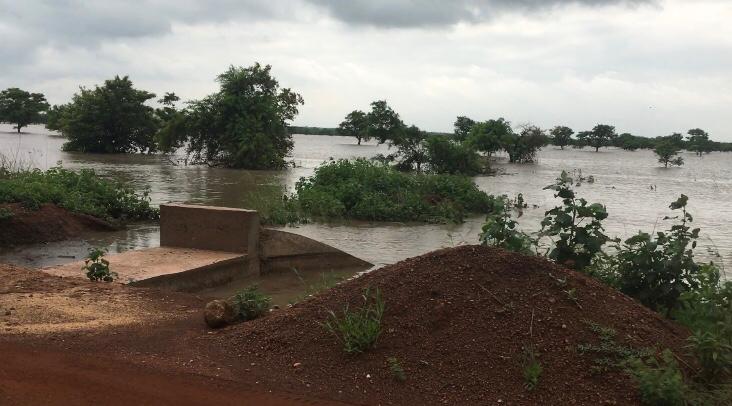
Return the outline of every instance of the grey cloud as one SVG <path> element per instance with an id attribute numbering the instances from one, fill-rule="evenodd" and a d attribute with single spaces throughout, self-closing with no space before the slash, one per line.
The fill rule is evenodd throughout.
<path id="1" fill-rule="evenodd" d="M 627 5 L 636 5 L 656 2 L 652 0 L 455 0 L 451 1 L 437 0 L 352 0 L 348 1 L 334 0 L 306 0 L 311 3 L 320 6 L 329 11 L 333 17 L 346 23 L 384 27 L 409 27 L 448 26 L 463 22 L 475 23 L 488 20 L 498 14 L 510 11 L 531 12 L 544 10 L 567 5 L 602 6 L 622 4 Z"/>

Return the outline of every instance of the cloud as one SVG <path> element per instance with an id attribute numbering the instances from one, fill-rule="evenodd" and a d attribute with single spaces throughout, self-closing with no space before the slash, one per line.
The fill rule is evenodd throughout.
<path id="1" fill-rule="evenodd" d="M 326 9 L 335 18 L 345 23 L 351 24 L 401 28 L 412 27 L 447 26 L 454 25 L 462 22 L 473 23 L 486 21 L 501 13 L 510 12 L 533 12 L 571 5 L 598 6 L 619 5 L 636 5 L 650 3 L 654 0 L 454 0 L 450 1 L 438 0 L 351 0 L 347 1 L 335 0 L 307 0 Z"/>

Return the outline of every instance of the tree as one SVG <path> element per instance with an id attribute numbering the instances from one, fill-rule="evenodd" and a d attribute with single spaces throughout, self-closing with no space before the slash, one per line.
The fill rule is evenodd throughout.
<path id="1" fill-rule="evenodd" d="M 174 93 L 170 92 L 166 92 L 164 96 L 157 100 L 163 107 L 155 109 L 156 116 L 160 122 L 160 127 L 156 135 L 156 142 L 158 150 L 169 153 L 173 152 L 181 146 L 184 138 L 186 118 L 185 114 L 176 107 L 176 103 L 181 99 Z"/>
<path id="2" fill-rule="evenodd" d="M 544 130 L 536 126 L 530 125 L 524 126 L 519 134 L 511 133 L 506 135 L 501 140 L 501 144 L 509 156 L 509 162 L 514 163 L 528 163 L 534 161 L 537 153 L 548 141 Z"/>
<path id="3" fill-rule="evenodd" d="M 340 123 L 337 131 L 339 135 L 354 137 L 358 139 L 358 145 L 361 145 L 361 141 L 370 141 L 369 131 L 368 133 L 369 127 L 368 118 L 367 114 L 359 110 L 354 110 L 346 116 L 344 121 Z"/>
<path id="4" fill-rule="evenodd" d="M 476 123 L 475 121 L 465 116 L 458 116 L 454 124 L 454 130 L 455 138 L 459 141 L 464 141 L 468 136 L 472 128 Z"/>
<path id="5" fill-rule="evenodd" d="M 710 152 L 712 148 L 708 133 L 701 129 L 697 128 L 695 129 L 691 129 L 687 132 L 688 136 L 688 144 L 689 150 L 695 152 L 699 157 L 704 153 Z"/>
<path id="6" fill-rule="evenodd" d="M 677 155 L 681 148 L 680 144 L 683 139 L 682 135 L 678 133 L 675 133 L 667 137 L 663 137 L 658 143 L 654 151 L 658 158 L 658 162 L 664 164 L 664 168 L 670 165 L 675 166 L 680 166 L 684 164 L 683 158 Z"/>
<path id="7" fill-rule="evenodd" d="M 571 128 L 564 126 L 556 126 L 550 132 L 552 139 L 554 145 L 559 146 L 562 150 L 567 145 L 571 143 L 574 132 Z"/>
<path id="8" fill-rule="evenodd" d="M 185 112 L 186 117 L 184 130 L 175 143 L 181 145 L 187 142 L 187 153 L 194 163 L 204 163 L 208 165 L 252 169 L 277 169 L 285 166 L 285 156 L 291 151 L 293 144 L 287 125 L 298 113 L 298 106 L 304 104 L 302 96 L 287 88 L 281 88 L 277 80 L 271 76 L 271 66 L 256 63 L 249 67 L 231 67 L 216 78 L 221 87 L 219 91 L 200 100 L 191 102 Z"/>
<path id="9" fill-rule="evenodd" d="M 583 145 L 588 145 L 595 148 L 596 153 L 602 147 L 609 145 L 614 138 L 617 137 L 614 126 L 599 124 L 594 127 L 592 131 L 585 131 L 578 134 L 578 138 Z"/>
<path id="10" fill-rule="evenodd" d="M 481 167 L 478 153 L 470 146 L 465 143 L 459 143 L 447 136 L 441 135 L 432 135 L 425 140 L 425 144 L 427 151 L 430 168 L 437 173 L 473 175 L 483 172 Z"/>
<path id="11" fill-rule="evenodd" d="M 500 117 L 499 119 L 476 123 L 472 128 L 466 141 L 469 145 L 477 150 L 488 154 L 489 155 L 501 149 L 502 141 L 514 134 L 509 122 Z"/>
<path id="12" fill-rule="evenodd" d="M 379 143 L 384 143 L 397 138 L 405 126 L 397 113 L 389 106 L 385 100 L 371 102 L 371 111 L 367 114 L 368 124 L 368 136 L 377 139 Z"/>
<path id="13" fill-rule="evenodd" d="M 42 113 L 48 110 L 49 106 L 44 95 L 40 93 L 32 93 L 16 88 L 9 88 L 0 92 L 0 122 L 14 124 L 14 128 L 20 133 L 22 128 L 42 121 Z"/>
<path id="14" fill-rule="evenodd" d="M 416 167 L 417 172 L 421 172 L 423 165 L 428 161 L 428 153 L 424 142 L 428 134 L 413 125 L 399 132 L 397 136 L 390 143 L 397 148 L 397 154 L 401 159 L 397 166 L 399 169 L 410 170 Z"/>
<path id="15" fill-rule="evenodd" d="M 152 152 L 156 151 L 155 135 L 159 127 L 159 122 L 152 107 L 145 105 L 146 101 L 154 98 L 155 94 L 142 90 L 135 89 L 131 80 L 127 77 L 117 77 L 106 81 L 102 87 L 97 86 L 93 89 L 81 88 L 79 93 L 74 95 L 71 103 L 55 108 L 55 114 L 59 114 L 50 126 L 59 130 L 69 140 L 63 145 L 63 150 L 96 153 L 115 153 Z"/>

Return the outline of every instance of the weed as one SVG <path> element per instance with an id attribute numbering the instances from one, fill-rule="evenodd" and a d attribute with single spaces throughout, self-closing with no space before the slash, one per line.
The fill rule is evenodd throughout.
<path id="1" fill-rule="evenodd" d="M 643 403 L 647 405 L 658 406 L 683 406 L 687 404 L 687 388 L 677 362 L 673 354 L 670 350 L 665 350 L 661 355 L 661 360 L 654 356 L 643 358 L 633 358 L 628 361 L 628 371 L 635 380 L 639 387 Z"/>
<path id="2" fill-rule="evenodd" d="M 357 309 L 350 309 L 348 305 L 342 310 L 342 316 L 338 316 L 334 311 L 329 311 L 328 318 L 323 325 L 329 331 L 342 343 L 345 352 L 351 354 L 356 354 L 361 353 L 373 347 L 376 343 L 382 329 L 381 325 L 385 304 L 381 296 L 380 290 L 376 289 L 373 295 L 368 287 L 362 295 L 363 302 L 363 306 Z"/>
<path id="3" fill-rule="evenodd" d="M 0 207 L 0 222 L 4 221 L 9 220 L 13 217 L 14 213 L 9 209 L 2 207 Z"/>
<path id="4" fill-rule="evenodd" d="M 638 349 L 620 344 L 616 341 L 617 333 L 614 329 L 600 325 L 591 321 L 585 321 L 591 331 L 597 335 L 600 340 L 600 344 L 580 344 L 578 347 L 579 352 L 583 354 L 592 354 L 595 356 L 591 370 L 594 374 L 599 374 L 622 369 L 629 358 L 639 358 L 646 357 L 652 354 L 652 351 L 648 349 Z"/>
<path id="5" fill-rule="evenodd" d="M 112 282 L 117 276 L 115 272 L 110 272 L 109 261 L 103 257 L 107 253 L 107 249 L 93 248 L 90 249 L 87 257 L 84 262 L 83 271 L 86 271 L 86 275 L 90 281 L 97 281 Z"/>
<path id="6" fill-rule="evenodd" d="M 484 245 L 496 246 L 511 251 L 527 254 L 531 254 L 536 242 L 525 233 L 517 230 L 518 223 L 512 219 L 511 212 L 512 204 L 505 194 L 493 200 L 491 209 L 482 228 L 482 231 L 479 238 Z"/>
<path id="7" fill-rule="evenodd" d="M 390 370 L 394 378 L 399 381 L 402 382 L 406 381 L 406 374 L 403 368 L 396 357 L 388 357 L 387 361 Z"/>
<path id="8" fill-rule="evenodd" d="M 543 371 L 543 367 L 538 360 L 538 354 L 533 347 L 533 345 L 524 346 L 522 360 L 524 383 L 527 390 L 531 391 L 535 390 L 538 386 L 541 375 Z"/>
<path id="9" fill-rule="evenodd" d="M 258 291 L 258 286 L 253 285 L 240 292 L 233 296 L 232 301 L 235 311 L 240 319 L 245 320 L 251 320 L 259 317 L 265 314 L 269 310 L 271 302 L 271 298 Z"/>

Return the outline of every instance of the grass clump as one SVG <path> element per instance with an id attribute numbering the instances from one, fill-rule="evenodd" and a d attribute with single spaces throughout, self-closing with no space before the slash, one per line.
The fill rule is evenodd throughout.
<path id="1" fill-rule="evenodd" d="M 524 381 L 525 388 L 530 391 L 534 390 L 538 387 L 540 378 L 544 369 L 538 359 L 538 354 L 532 346 L 525 346 L 523 352 L 523 356 L 522 361 Z"/>
<path id="2" fill-rule="evenodd" d="M 296 185 L 296 194 L 292 197 L 297 200 L 299 209 L 306 217 L 341 218 L 371 221 L 411 221 L 440 223 L 462 221 L 468 213 L 488 213 L 492 208 L 492 197 L 480 190 L 470 178 L 462 176 L 427 174 L 409 174 L 400 172 L 384 164 L 362 159 L 352 161 L 344 160 L 330 161 L 318 167 L 312 177 L 300 179 Z"/>
<path id="3" fill-rule="evenodd" d="M 110 262 L 103 257 L 107 253 L 106 249 L 96 248 L 91 248 L 82 268 L 86 273 L 87 278 L 91 281 L 97 281 L 112 282 L 117 277 L 116 273 L 110 271 L 109 263 Z"/>
<path id="4" fill-rule="evenodd" d="M 258 286 L 254 285 L 239 292 L 233 296 L 231 301 L 233 305 L 238 318 L 245 321 L 255 319 L 262 316 L 268 312 L 271 302 L 271 298 L 262 293 L 258 290 Z"/>
<path id="5" fill-rule="evenodd" d="M 147 192 L 140 194 L 122 184 L 104 179 L 91 170 L 83 169 L 77 172 L 57 167 L 48 170 L 16 171 L 0 170 L 0 203 L 19 203 L 29 209 L 39 209 L 42 204 L 51 203 L 71 211 L 90 215 L 113 222 L 158 219 L 160 210 L 151 207 Z"/>
<path id="6" fill-rule="evenodd" d="M 393 377 L 398 381 L 402 382 L 406 381 L 406 374 L 398 359 L 395 357 L 388 357 L 387 360 L 388 365 Z"/>
<path id="7" fill-rule="evenodd" d="M 366 351 L 372 348 L 376 343 L 381 333 L 382 329 L 381 325 L 385 304 L 381 296 L 380 290 L 376 289 L 372 295 L 371 289 L 366 289 L 362 296 L 363 304 L 360 308 L 352 309 L 347 305 L 343 310 L 341 316 L 337 315 L 333 310 L 329 311 L 328 317 L 323 326 L 336 337 L 341 343 L 345 352 L 349 354 L 358 354 Z"/>

